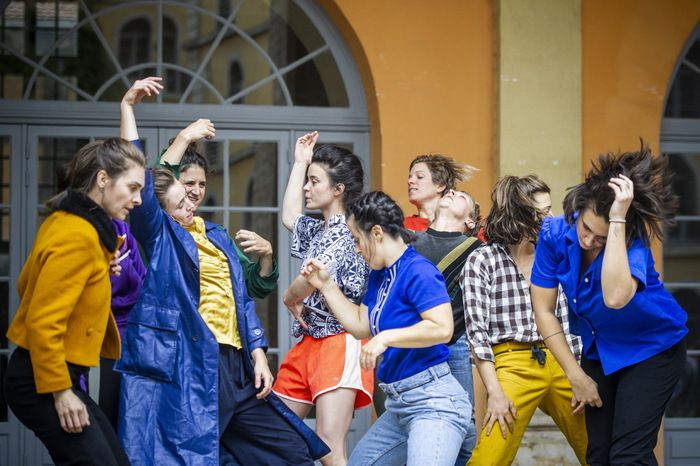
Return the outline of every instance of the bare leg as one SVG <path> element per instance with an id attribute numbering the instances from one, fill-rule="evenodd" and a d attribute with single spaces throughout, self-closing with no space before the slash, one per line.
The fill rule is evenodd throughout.
<path id="1" fill-rule="evenodd" d="M 282 396 L 278 396 L 285 404 L 290 409 L 301 419 L 305 419 L 311 410 L 313 405 L 292 400 L 286 398 Z"/>
<path id="2" fill-rule="evenodd" d="M 323 466 L 345 466 L 347 461 L 346 448 L 346 438 L 351 424 L 356 394 L 355 389 L 340 388 L 319 396 L 316 400 L 316 413 L 317 419 L 316 432 L 331 449 L 331 453 L 320 459 Z"/>

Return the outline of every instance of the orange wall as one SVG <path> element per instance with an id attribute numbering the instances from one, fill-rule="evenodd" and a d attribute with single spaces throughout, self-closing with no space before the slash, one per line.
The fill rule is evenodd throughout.
<path id="1" fill-rule="evenodd" d="M 372 188 L 383 190 L 399 201 L 406 212 L 411 214 L 415 210 L 407 201 L 406 184 L 409 162 L 417 155 L 423 153 L 444 153 L 482 169 L 472 180 L 464 185 L 482 204 L 489 205 L 490 189 L 494 180 L 494 119 L 495 101 L 493 17 L 492 2 L 485 0 L 443 0 L 436 2 L 421 0 L 322 0 L 321 3 L 343 35 L 353 53 L 363 75 L 372 125 Z"/>
<path id="2" fill-rule="evenodd" d="M 660 126 L 667 90 L 676 61 L 692 31 L 700 19 L 700 3 L 696 0 L 674 0 L 670 1 L 648 0 L 584 0 L 582 4 L 583 94 L 583 134 L 584 170 L 588 168 L 589 160 L 602 152 L 639 148 L 639 137 L 643 137 L 652 147 L 654 151 L 658 151 L 660 139 Z"/>

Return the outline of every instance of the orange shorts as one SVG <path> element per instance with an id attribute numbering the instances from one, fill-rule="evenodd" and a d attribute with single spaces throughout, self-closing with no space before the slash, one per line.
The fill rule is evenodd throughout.
<path id="1" fill-rule="evenodd" d="M 359 365 L 361 345 L 367 341 L 360 342 L 346 332 L 320 339 L 316 339 L 307 335 L 288 352 L 281 366 L 272 390 L 281 397 L 302 403 L 313 404 L 318 396 L 339 388 L 355 389 L 357 393 L 354 408 L 358 409 L 371 404 L 374 385 L 374 374 L 372 370 L 362 370 Z"/>

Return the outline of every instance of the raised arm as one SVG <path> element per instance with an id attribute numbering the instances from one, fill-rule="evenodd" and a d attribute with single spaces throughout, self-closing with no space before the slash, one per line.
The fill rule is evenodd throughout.
<path id="1" fill-rule="evenodd" d="M 121 112 L 120 127 L 120 134 L 121 138 L 131 141 L 139 139 L 133 108 L 136 104 L 140 103 L 144 97 L 159 94 L 163 87 L 160 83 L 162 77 L 148 77 L 144 79 L 135 81 L 126 93 L 123 98 L 120 105 Z"/>
<path id="2" fill-rule="evenodd" d="M 168 164 L 172 166 L 176 166 L 180 164 L 181 159 L 189 145 L 203 139 L 213 139 L 215 136 L 215 125 L 208 119 L 198 119 L 179 132 L 174 141 L 161 156 L 159 160 L 159 164 Z"/>
<path id="3" fill-rule="evenodd" d="M 291 231 L 296 217 L 303 212 L 304 202 L 303 188 L 307 169 L 311 162 L 313 154 L 313 149 L 319 136 L 318 132 L 315 131 L 298 138 L 295 147 L 294 162 L 285 192 L 283 203 L 282 221 L 284 226 Z"/>
<path id="4" fill-rule="evenodd" d="M 610 208 L 609 219 L 609 227 L 604 252 L 601 276 L 602 292 L 605 305 L 613 309 L 619 309 L 627 305 L 637 291 L 638 282 L 631 274 L 627 252 L 625 219 L 634 196 L 632 180 L 623 175 L 611 179 L 609 185 L 615 193 L 615 200 Z"/>

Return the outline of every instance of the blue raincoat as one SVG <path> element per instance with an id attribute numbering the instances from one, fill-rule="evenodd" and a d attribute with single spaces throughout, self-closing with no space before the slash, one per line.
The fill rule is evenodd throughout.
<path id="1" fill-rule="evenodd" d="M 147 170 L 141 205 L 131 212 L 132 230 L 150 261 L 142 293 L 130 315 L 121 360 L 117 362 L 116 369 L 123 373 L 120 407 L 119 436 L 133 465 L 219 465 L 218 388 L 219 345 L 198 312 L 200 292 L 199 262 L 196 244 L 191 235 L 162 210 L 154 193 L 152 174 Z M 256 348 L 267 348 L 267 342 L 252 300 L 247 293 L 243 275 L 231 238 L 223 227 L 206 222 L 206 234 L 210 241 L 225 254 L 229 263 L 238 323 L 244 354 L 249 355 Z M 314 460 L 331 451 L 274 393 L 265 398 L 304 438 Z M 244 358 L 247 375 L 254 378 L 252 359 Z"/>

